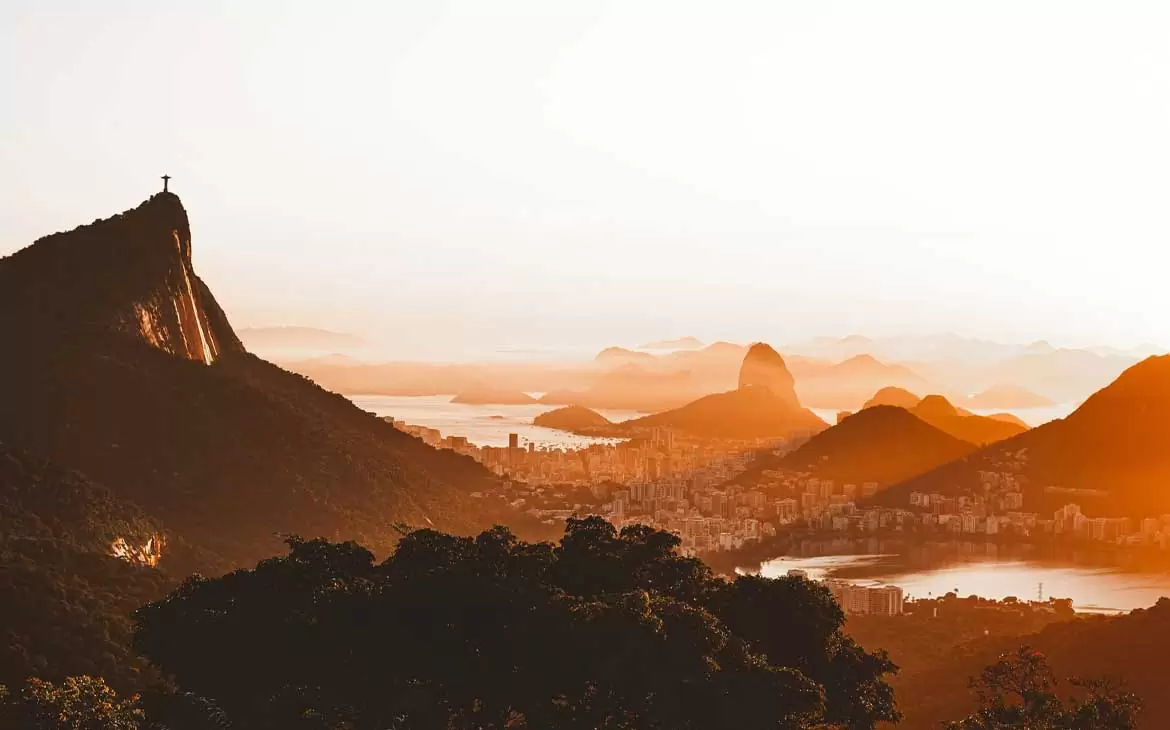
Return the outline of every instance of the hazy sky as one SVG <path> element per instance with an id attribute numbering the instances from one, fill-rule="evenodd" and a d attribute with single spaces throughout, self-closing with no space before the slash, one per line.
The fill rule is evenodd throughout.
<path id="1" fill-rule="evenodd" d="M 355 331 L 391 339 L 403 355 L 432 356 L 502 346 L 630 344 L 671 335 L 783 342 L 820 334 L 950 331 L 1003 339 L 1128 345 L 1145 339 L 1170 346 L 1170 3 L 1034 1 L 589 1 L 225 2 L 3 0 L 0 9 L 0 254 L 16 250 L 37 237 L 131 207 L 156 190 L 165 171 L 191 213 L 196 266 L 237 326 L 292 323 Z"/>

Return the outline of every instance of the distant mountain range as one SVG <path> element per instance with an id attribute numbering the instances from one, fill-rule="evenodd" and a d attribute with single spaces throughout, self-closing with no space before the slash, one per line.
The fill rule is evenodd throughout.
<path id="1" fill-rule="evenodd" d="M 464 531 L 491 524 L 493 518 L 470 506 L 465 495 L 493 478 L 473 460 L 426 446 L 345 400 L 247 353 L 212 294 L 192 269 L 189 219 L 177 195 L 161 193 L 126 213 L 41 240 L 0 261 L 0 338 L 5 344 L 0 368 L 0 440 L 106 485 L 114 495 L 160 523 L 169 536 L 162 563 L 180 572 L 196 568 L 210 573 L 252 563 L 280 550 L 280 533 L 354 539 L 381 550 L 395 544 L 398 522 Z"/>

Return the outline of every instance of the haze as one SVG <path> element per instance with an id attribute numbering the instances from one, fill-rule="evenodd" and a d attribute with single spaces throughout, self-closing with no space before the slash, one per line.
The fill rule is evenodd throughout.
<path id="1" fill-rule="evenodd" d="M 401 357 L 460 357 L 501 348 L 590 348 L 689 334 L 702 338 L 786 342 L 811 336 L 942 331 L 1019 341 L 1043 338 L 1058 344 L 1170 344 L 1170 289 L 1164 286 L 1170 191 L 1170 17 L 1162 3 L 988 2 L 336 2 L 9 2 L 0 7 L 0 254 L 10 253 L 68 220 L 81 225 L 154 193 L 164 172 L 193 215 L 195 262 L 236 325 L 301 324 L 353 331 L 392 343 Z"/>

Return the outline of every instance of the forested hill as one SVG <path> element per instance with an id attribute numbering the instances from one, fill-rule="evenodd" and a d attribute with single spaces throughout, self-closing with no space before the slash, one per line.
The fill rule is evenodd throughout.
<path id="1" fill-rule="evenodd" d="M 0 368 L 0 439 L 82 472 L 161 521 L 183 551 L 162 557 L 174 572 L 218 572 L 248 564 L 281 550 L 280 533 L 360 540 L 378 550 L 388 549 L 398 535 L 395 523 L 438 527 L 466 533 L 501 518 L 471 507 L 465 495 L 482 487 L 492 477 L 472 460 L 425 446 L 340 397 L 245 352 L 218 303 L 193 270 L 191 225 L 179 198 L 164 192 L 123 214 L 44 239 L 0 261 L 0 340 L 6 345 Z"/>

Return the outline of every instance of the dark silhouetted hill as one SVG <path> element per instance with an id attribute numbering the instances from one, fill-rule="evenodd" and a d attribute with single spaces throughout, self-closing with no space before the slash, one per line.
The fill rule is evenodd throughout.
<path id="1" fill-rule="evenodd" d="M 1025 492 L 1025 508 L 1031 511 L 1047 511 L 1075 501 L 1088 513 L 1097 516 L 1149 516 L 1170 512 L 1170 450 L 1166 446 L 1170 441 L 1170 356 L 1153 356 L 1133 366 L 1064 419 L 1058 419 L 981 450 L 962 463 L 948 465 L 903 483 L 888 492 L 883 498 L 902 502 L 910 491 L 936 491 L 943 493 L 978 488 L 978 470 L 995 468 L 1010 457 L 1015 458 L 1028 482 Z"/>
<path id="2" fill-rule="evenodd" d="M 489 479 L 488 473 L 468 458 L 436 451 L 300 376 L 288 373 L 245 352 L 214 297 L 192 269 L 190 226 L 178 197 L 163 193 L 120 215 L 41 240 L 0 261 L 0 339 L 6 344 L 0 366 L 0 439 L 40 455 L 65 468 L 79 470 L 162 521 L 175 540 L 203 556 L 198 565 L 171 566 L 215 571 L 253 562 L 280 549 L 280 533 L 355 538 L 386 549 L 393 544 L 397 522 L 470 530 L 492 518 L 467 509 L 462 495 Z"/>
<path id="3" fill-rule="evenodd" d="M 884 485 L 894 484 L 974 452 L 978 447 L 953 437 L 926 423 L 901 407 L 880 405 L 868 408 L 845 418 L 838 424 L 816 435 L 797 449 L 783 456 L 766 458 L 749 470 L 756 472 L 778 468 L 807 472 L 819 478 L 834 480 L 840 484 L 874 482 Z"/>
<path id="4" fill-rule="evenodd" d="M 537 416 L 534 420 L 534 425 L 575 433 L 597 433 L 611 430 L 614 424 L 596 411 L 580 406 L 565 406 Z"/>
<path id="5" fill-rule="evenodd" d="M 894 386 L 888 386 L 880 389 L 862 406 L 863 409 L 878 406 L 895 406 L 909 410 L 915 408 L 921 400 L 919 396 L 907 390 Z"/>
<path id="6" fill-rule="evenodd" d="M 801 408 L 793 408 L 789 402 L 768 389 L 756 386 L 723 393 L 709 395 L 677 409 L 616 424 L 621 431 L 630 435 L 655 427 L 664 427 L 678 430 L 694 436 L 717 439 L 736 439 L 783 438 L 823 430 L 827 425 L 812 412 Z"/>
<path id="7" fill-rule="evenodd" d="M 957 408 L 941 395 L 927 395 L 910 411 L 915 415 L 927 423 L 959 439 L 981 446 L 1010 438 L 1028 429 L 1017 422 L 975 415 Z"/>
<path id="8" fill-rule="evenodd" d="M 0 655 L 0 684 L 18 686 L 30 675 L 58 681 L 66 676 L 86 674 L 106 677 L 114 686 L 127 690 L 141 690 L 152 673 L 129 647 L 132 612 L 145 602 L 160 599 L 175 583 L 133 556 L 157 539 L 162 527 L 135 505 L 126 502 L 79 473 L 59 467 L 25 451 L 0 443 Z M 112 557 L 116 547 L 127 550 L 127 559 Z"/>
<path id="9" fill-rule="evenodd" d="M 1152 608 L 1136 610 L 1123 616 L 1082 615 L 1049 625 L 1037 632 L 1022 636 L 994 636 L 955 646 L 938 657 L 924 660 L 892 649 L 890 658 L 904 667 L 896 682 L 899 707 L 906 715 L 898 727 L 913 730 L 936 729 L 946 719 L 960 716 L 972 710 L 975 701 L 966 680 L 994 662 L 1002 654 L 1016 651 L 1021 646 L 1027 646 L 1043 654 L 1062 679 L 1068 677 L 1093 678 L 1107 676 L 1124 683 L 1125 689 L 1135 693 L 1144 701 L 1140 728 L 1170 728 L 1170 694 L 1164 691 L 1165 650 L 1170 646 L 1170 600 L 1162 598 Z M 868 650 L 878 648 L 863 641 Z"/>

